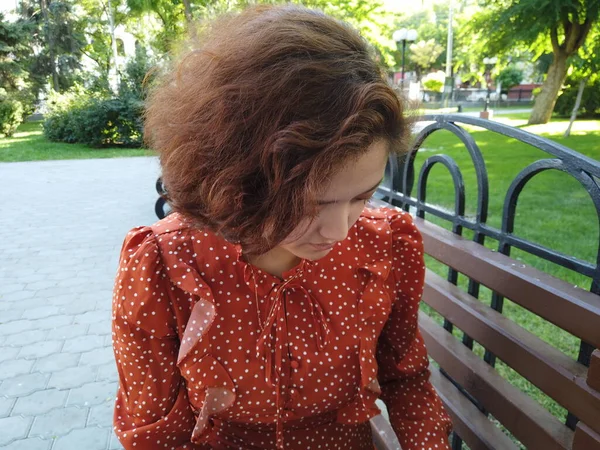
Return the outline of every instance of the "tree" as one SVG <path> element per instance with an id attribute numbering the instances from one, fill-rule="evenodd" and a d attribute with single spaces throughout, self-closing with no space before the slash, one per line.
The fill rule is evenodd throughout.
<path id="1" fill-rule="evenodd" d="M 81 74 L 81 48 L 85 42 L 85 34 L 86 18 L 80 17 L 74 13 L 75 3 L 71 0 L 22 0 L 19 7 L 20 22 L 27 24 L 30 28 L 32 45 L 42 50 L 32 58 L 28 71 L 38 90 L 43 89 L 49 77 L 52 82 L 51 86 L 55 90 L 64 90 L 73 85 Z"/>
<path id="2" fill-rule="evenodd" d="M 417 76 L 420 80 L 422 72 L 431 68 L 435 63 L 444 50 L 442 46 L 436 43 L 432 38 L 426 41 L 418 41 L 417 43 L 411 44 L 409 48 L 411 53 L 410 52 L 409 58 L 415 65 L 417 69 Z"/>
<path id="3" fill-rule="evenodd" d="M 485 47 L 492 53 L 504 53 L 519 45 L 526 46 L 539 56 L 550 49 L 553 57 L 540 93 L 536 98 L 534 107 L 529 120 L 529 124 L 547 123 L 550 119 L 556 100 L 571 64 L 570 59 L 575 56 L 586 41 L 592 27 L 599 20 L 600 0 L 484 0 L 482 10 L 471 23 L 471 30 L 486 29 Z"/>
<path id="4" fill-rule="evenodd" d="M 512 66 L 508 66 L 500 71 L 500 72 L 496 78 L 496 82 L 501 84 L 502 92 L 506 93 L 514 86 L 518 85 L 522 82 L 523 78 L 523 71 Z"/>

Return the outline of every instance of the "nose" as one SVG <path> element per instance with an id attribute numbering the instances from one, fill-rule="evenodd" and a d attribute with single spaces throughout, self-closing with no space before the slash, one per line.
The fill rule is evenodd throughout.
<path id="1" fill-rule="evenodd" d="M 344 240 L 347 236 L 351 224 L 349 208 L 343 205 L 339 205 L 338 207 L 331 208 L 330 212 L 323 217 L 322 218 L 319 231 L 322 237 L 328 242 L 336 242 Z"/>

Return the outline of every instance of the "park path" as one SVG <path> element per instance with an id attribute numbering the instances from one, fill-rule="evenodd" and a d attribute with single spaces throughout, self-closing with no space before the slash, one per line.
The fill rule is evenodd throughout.
<path id="1" fill-rule="evenodd" d="M 0 163 L 0 179 L 4 187 L 0 225 L 0 448 L 14 450 L 102 450 L 122 448 L 112 433 L 112 411 L 117 385 L 117 376 L 111 342 L 111 293 L 120 248 L 127 231 L 136 225 L 148 225 L 156 221 L 153 207 L 157 195 L 153 188 L 159 169 L 156 158 L 125 158 L 13 163 Z"/>

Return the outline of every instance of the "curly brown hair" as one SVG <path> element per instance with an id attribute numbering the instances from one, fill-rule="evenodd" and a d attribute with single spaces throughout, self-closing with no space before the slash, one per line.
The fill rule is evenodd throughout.
<path id="1" fill-rule="evenodd" d="M 220 18 L 202 34 L 196 33 L 187 44 L 187 49 L 150 95 L 146 112 L 145 137 L 149 146 L 159 152 L 163 178 L 171 207 L 199 227 L 217 232 L 231 242 L 240 243 L 245 253 L 262 254 L 285 239 L 302 219 L 315 215 L 317 196 L 333 173 L 352 158 L 363 154 L 376 139 L 385 139 L 391 152 L 400 152 L 405 146 L 408 127 L 400 100 L 388 83 L 374 59 L 371 48 L 355 29 L 318 11 L 291 5 L 273 7 L 263 5 Z"/>

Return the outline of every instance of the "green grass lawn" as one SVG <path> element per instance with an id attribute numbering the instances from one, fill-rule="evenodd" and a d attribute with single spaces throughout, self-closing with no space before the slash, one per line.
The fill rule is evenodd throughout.
<path id="1" fill-rule="evenodd" d="M 0 138 L 0 162 L 10 162 L 42 160 L 76 159 L 99 158 L 106 158 L 154 155 L 151 151 L 143 149 L 113 148 L 102 148 L 98 149 L 79 144 L 69 144 L 48 141 L 43 135 L 41 122 L 27 122 L 20 125 L 17 131 L 12 138 Z"/>
<path id="2" fill-rule="evenodd" d="M 516 214 L 514 234 L 585 261 L 594 262 L 598 248 L 598 217 L 590 197 L 581 185 L 569 175 L 555 171 L 547 171 L 536 176 L 528 183 L 519 198 Z M 505 194 L 514 177 L 531 162 L 551 156 L 540 150 L 510 138 L 476 127 L 465 126 L 481 149 L 489 176 L 489 204 L 488 225 L 499 228 Z M 577 121 L 569 138 L 561 137 L 569 121 L 557 119 L 546 125 L 526 126 L 528 113 L 520 113 L 507 116 L 498 116 L 495 120 L 547 137 L 594 159 L 600 160 L 600 121 Z M 466 189 L 466 217 L 475 217 L 477 188 L 474 167 L 465 146 L 452 133 L 442 130 L 434 133 L 426 139 L 414 162 L 416 178 L 424 161 L 431 156 L 439 153 L 451 156 L 462 170 Z M 504 314 L 545 341 L 576 359 L 579 348 L 579 339 L 531 313 L 513 302 L 505 299 Z M 438 165 L 433 168 L 428 180 L 427 203 L 441 206 L 451 211 L 454 207 L 454 193 L 452 180 L 445 167 Z M 591 284 L 590 279 L 521 251 L 513 249 L 511 256 L 541 270 L 587 290 Z M 553 414 L 564 421 L 566 411 L 500 361 L 497 368 L 511 383 L 535 398 Z M 427 266 L 444 277 L 447 267 L 428 257 Z M 492 293 L 484 287 L 481 293 L 481 300 L 488 304 Z M 449 225 L 442 220 L 426 214 L 428 219 L 449 229 Z M 441 322 L 441 317 L 424 304 L 425 311 Z M 486 246 L 497 250 L 497 241 L 487 240 Z M 466 289 L 467 281 L 462 275 L 458 283 Z M 476 344 L 475 352 L 483 355 L 483 349 Z M 465 231 L 465 236 L 472 237 L 471 233 Z M 457 331 L 456 336 L 463 336 Z"/>

